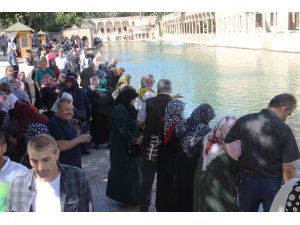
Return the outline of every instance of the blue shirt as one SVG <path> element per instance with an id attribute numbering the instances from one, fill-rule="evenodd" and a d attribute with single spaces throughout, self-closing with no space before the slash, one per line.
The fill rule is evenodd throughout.
<path id="1" fill-rule="evenodd" d="M 72 123 L 61 119 L 55 115 L 54 114 L 48 122 L 47 125 L 50 135 L 54 137 L 56 141 L 63 140 L 67 140 L 65 141 L 71 140 L 77 137 L 77 133 L 76 129 Z M 77 145 L 71 149 L 63 151 L 60 152 L 59 162 L 63 164 L 64 164 L 81 168 L 81 156 L 80 145 Z"/>

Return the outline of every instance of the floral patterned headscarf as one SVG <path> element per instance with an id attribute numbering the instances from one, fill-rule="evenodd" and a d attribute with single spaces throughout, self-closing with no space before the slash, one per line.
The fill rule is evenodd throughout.
<path id="1" fill-rule="evenodd" d="M 189 118 L 183 120 L 177 125 L 175 130 L 176 132 L 177 137 L 180 138 L 181 143 L 184 151 L 187 152 L 196 145 L 201 142 L 206 134 L 210 131 L 209 122 L 216 116 L 214 111 L 212 107 L 208 104 L 204 103 L 199 106 L 194 110 Z"/>
<path id="2" fill-rule="evenodd" d="M 183 118 L 183 114 L 185 105 L 185 103 L 178 99 L 174 99 L 169 102 L 166 108 L 166 113 L 164 119 L 164 126 L 163 130 L 164 136 L 164 144 L 166 144 L 168 142 L 172 135 L 178 122 Z"/>

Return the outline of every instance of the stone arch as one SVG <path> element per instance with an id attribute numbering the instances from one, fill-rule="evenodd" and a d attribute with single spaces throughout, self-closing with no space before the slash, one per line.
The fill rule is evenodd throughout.
<path id="1" fill-rule="evenodd" d="M 127 20 L 123 20 L 125 21 L 122 21 L 122 29 L 123 31 L 127 31 L 129 26 L 129 22 Z M 132 30 L 131 31 L 132 33 Z"/>
<path id="2" fill-rule="evenodd" d="M 86 20 L 86 22 L 85 20 L 82 26 L 84 28 L 91 28 L 93 33 L 96 33 L 96 24 L 90 20 Z"/>
<path id="3" fill-rule="evenodd" d="M 155 39 L 155 32 L 152 32 L 151 37 L 153 39 Z"/>
<path id="4" fill-rule="evenodd" d="M 112 33 L 113 32 L 113 28 L 112 23 L 111 21 L 107 21 L 105 24 L 106 33 Z"/>
<path id="5" fill-rule="evenodd" d="M 121 23 L 119 21 L 115 21 L 114 23 L 114 27 L 113 28 L 114 32 L 121 33 L 122 31 Z"/>
<path id="6" fill-rule="evenodd" d="M 97 33 L 104 33 L 105 32 L 104 27 L 104 23 L 100 21 L 100 22 L 97 23 Z"/>

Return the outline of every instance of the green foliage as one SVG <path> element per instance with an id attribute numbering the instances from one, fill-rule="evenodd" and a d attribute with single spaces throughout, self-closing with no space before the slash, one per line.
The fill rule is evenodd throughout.
<path id="1" fill-rule="evenodd" d="M 4 29 L 17 22 L 17 19 L 15 18 L 16 14 L 19 14 L 19 22 L 23 23 L 28 26 L 32 28 L 37 32 L 41 30 L 48 32 L 55 32 L 59 31 L 64 28 L 69 28 L 75 24 L 79 27 L 81 26 L 83 19 L 92 18 L 101 18 L 116 17 L 139 16 L 157 16 L 157 22 L 159 22 L 162 16 L 169 13 L 165 12 L 41 12 L 0 12 L 0 23 Z"/>
<path id="2" fill-rule="evenodd" d="M 86 17 L 86 13 L 66 12 L 57 12 L 59 13 L 55 13 L 55 19 L 54 19 L 57 26 L 61 28 L 69 28 L 73 25 L 76 24 L 74 25 L 80 26 L 82 22 L 82 20 Z"/>

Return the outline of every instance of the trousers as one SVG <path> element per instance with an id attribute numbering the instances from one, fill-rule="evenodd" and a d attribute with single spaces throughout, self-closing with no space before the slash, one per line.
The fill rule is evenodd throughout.
<path id="1" fill-rule="evenodd" d="M 267 177 L 248 173 L 244 172 L 241 172 L 240 175 L 238 197 L 238 205 L 241 211 L 246 212 L 257 212 L 261 203 L 265 212 L 269 211 L 272 203 L 275 196 L 279 190 L 281 185 L 281 177 Z"/>

